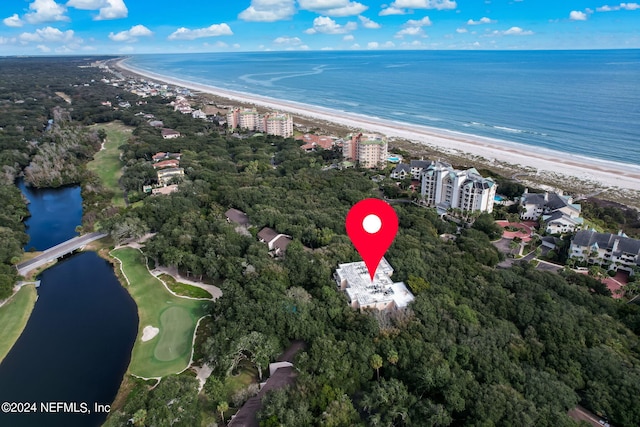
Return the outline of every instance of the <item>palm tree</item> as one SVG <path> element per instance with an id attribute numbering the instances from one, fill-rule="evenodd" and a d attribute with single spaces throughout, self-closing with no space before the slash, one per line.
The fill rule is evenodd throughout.
<path id="1" fill-rule="evenodd" d="M 370 366 L 377 371 L 377 378 L 379 381 L 379 370 L 382 366 L 383 364 L 383 360 L 381 356 L 377 354 L 373 354 L 371 357 L 370 362 Z"/>
<path id="2" fill-rule="evenodd" d="M 224 402 L 220 402 L 217 406 L 217 410 L 220 414 L 223 424 L 225 423 L 224 414 L 224 412 L 228 410 L 229 408 L 229 406 L 227 402 L 225 400 Z"/>

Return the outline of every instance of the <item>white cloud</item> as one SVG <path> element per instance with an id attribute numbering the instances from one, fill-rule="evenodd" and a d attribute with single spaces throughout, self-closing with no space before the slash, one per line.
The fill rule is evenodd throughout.
<path id="1" fill-rule="evenodd" d="M 350 34 L 343 36 L 343 41 L 348 41 L 346 42 L 352 41 L 356 38 L 352 35 Z"/>
<path id="2" fill-rule="evenodd" d="M 290 37 L 282 36 L 284 37 L 279 37 L 275 39 L 274 38 L 274 43 L 278 44 L 295 45 L 301 45 L 302 43 L 301 39 L 297 37 Z"/>
<path id="3" fill-rule="evenodd" d="M 50 27 L 44 27 L 46 28 L 38 29 L 32 33 L 25 32 L 19 35 L 18 39 L 23 43 L 35 42 L 39 43 L 48 42 L 70 42 L 74 40 L 74 31 L 72 30 L 62 31 L 56 28 Z"/>
<path id="4" fill-rule="evenodd" d="M 82 10 L 99 10 L 99 14 L 93 18 L 95 20 L 109 20 L 125 18 L 128 16 L 128 10 L 123 0 L 69 0 L 66 5 L 68 7 L 73 7 Z"/>
<path id="5" fill-rule="evenodd" d="M 407 26 L 421 27 L 424 26 L 431 26 L 432 22 L 428 16 L 426 16 L 419 20 L 409 20 L 404 24 Z"/>
<path id="6" fill-rule="evenodd" d="M 519 27 L 516 26 L 512 27 L 507 30 L 500 32 L 494 32 L 494 34 L 497 33 L 507 35 L 530 35 L 534 34 L 533 31 L 528 30 L 524 30 Z"/>
<path id="7" fill-rule="evenodd" d="M 25 19 L 30 23 L 35 24 L 47 22 L 62 21 L 67 21 L 70 19 L 65 15 L 66 9 L 64 6 L 57 3 L 53 0 L 34 0 L 29 6 L 30 12 L 25 15 Z"/>
<path id="8" fill-rule="evenodd" d="M 636 3 L 620 3 L 619 5 L 609 6 L 610 5 L 605 5 L 601 7 L 596 8 L 596 11 L 601 12 L 608 12 L 612 11 L 625 10 L 629 11 L 638 10 L 640 9 L 640 4 Z"/>
<path id="9" fill-rule="evenodd" d="M 390 41 L 384 42 L 386 43 L 381 44 L 377 42 L 369 42 L 367 45 L 367 49 L 370 49 L 387 48 L 387 49 L 396 47 L 394 43 Z"/>
<path id="10" fill-rule="evenodd" d="M 393 7 L 386 7 L 388 8 L 382 10 L 379 14 L 380 16 L 397 15 L 403 15 L 407 13 L 405 10 Z"/>
<path id="11" fill-rule="evenodd" d="M 401 38 L 406 35 L 409 36 L 415 37 L 419 36 L 423 37 L 426 35 L 421 27 L 408 27 L 401 30 L 396 33 L 395 37 L 400 38 Z"/>
<path id="12" fill-rule="evenodd" d="M 400 9 L 404 8 L 409 9 L 435 9 L 440 10 L 455 9 L 457 5 L 456 1 L 452 0 L 396 0 L 389 6 L 391 7 Z"/>
<path id="13" fill-rule="evenodd" d="M 128 10 L 123 0 L 106 0 L 107 4 L 106 6 L 99 9 L 99 15 L 93 19 L 97 20 L 109 20 L 125 18 L 128 16 Z"/>
<path id="14" fill-rule="evenodd" d="M 462 33 L 466 33 L 469 31 L 465 28 L 458 28 L 457 27 L 456 32 L 462 34 Z"/>
<path id="15" fill-rule="evenodd" d="M 46 53 L 50 52 L 51 50 L 50 48 L 45 45 L 44 45 L 41 44 L 36 46 L 41 52 Z"/>
<path id="16" fill-rule="evenodd" d="M 476 21 L 472 20 L 474 19 L 470 19 L 467 21 L 467 25 L 474 25 L 489 24 L 498 22 L 487 17 L 482 17 L 480 20 Z"/>
<path id="17" fill-rule="evenodd" d="M 571 11 L 569 17 L 570 20 L 575 21 L 586 21 L 587 19 L 588 18 L 586 13 L 579 11 Z"/>
<path id="18" fill-rule="evenodd" d="M 6 26 L 13 27 L 22 27 L 25 23 L 19 18 L 18 14 L 13 14 L 13 15 L 4 19 L 3 22 Z"/>
<path id="19" fill-rule="evenodd" d="M 334 20 L 328 17 L 321 16 L 314 19 L 313 24 L 313 28 L 306 29 L 304 33 L 311 34 L 321 33 L 326 34 L 342 34 L 347 33 L 356 29 L 358 24 L 354 22 L 349 22 L 345 25 L 341 25 L 337 24 Z"/>
<path id="20" fill-rule="evenodd" d="M 299 7 L 302 9 L 314 12 L 328 16 L 341 17 L 358 15 L 367 10 L 369 6 L 348 0 L 298 0 Z"/>
<path id="21" fill-rule="evenodd" d="M 142 37 L 149 36 L 153 35 L 153 32 L 143 25 L 135 25 L 128 30 L 117 33 L 110 32 L 109 37 L 112 41 L 121 42 L 136 42 L 138 37 Z"/>
<path id="22" fill-rule="evenodd" d="M 8 38 L 0 36 L 0 45 L 5 44 L 10 44 L 15 43 L 16 39 L 14 38 Z"/>
<path id="23" fill-rule="evenodd" d="M 261 22 L 272 22 L 282 20 L 289 19 L 296 13 L 295 0 L 252 0 L 250 6 L 238 15 L 239 18 L 246 21 Z"/>
<path id="24" fill-rule="evenodd" d="M 221 24 L 214 24 L 208 27 L 199 29 L 193 29 L 193 30 L 183 27 L 180 28 L 171 34 L 168 38 L 170 40 L 193 40 L 198 38 L 222 36 L 234 34 L 228 24 L 223 23 Z"/>
<path id="25" fill-rule="evenodd" d="M 380 24 L 377 23 L 370 19 L 363 16 L 358 17 L 361 22 L 363 27 L 369 29 L 377 29 L 381 27 Z"/>

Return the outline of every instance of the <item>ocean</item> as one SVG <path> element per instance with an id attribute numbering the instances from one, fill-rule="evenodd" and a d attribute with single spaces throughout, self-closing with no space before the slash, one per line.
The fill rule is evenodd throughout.
<path id="1" fill-rule="evenodd" d="M 399 122 L 415 124 L 509 141 L 572 154 L 578 156 L 640 165 L 640 50 L 576 51 L 361 51 L 267 52 L 135 55 L 126 62 L 133 67 L 176 78 L 232 90 L 302 103 Z"/>

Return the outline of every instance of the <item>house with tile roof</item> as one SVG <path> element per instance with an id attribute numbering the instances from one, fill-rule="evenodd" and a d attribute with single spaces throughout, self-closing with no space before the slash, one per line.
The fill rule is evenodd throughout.
<path id="1" fill-rule="evenodd" d="M 268 227 L 264 227 L 263 229 L 259 231 L 257 236 L 260 242 L 266 243 L 270 252 L 271 252 L 273 256 L 284 256 L 288 246 L 292 241 L 291 236 L 281 234 L 274 230 Z"/>

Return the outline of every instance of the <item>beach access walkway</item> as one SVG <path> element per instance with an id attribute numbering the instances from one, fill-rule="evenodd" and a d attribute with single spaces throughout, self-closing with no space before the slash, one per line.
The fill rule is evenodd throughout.
<path id="1" fill-rule="evenodd" d="M 107 236 L 107 233 L 93 232 L 81 236 L 75 237 L 48 249 L 32 259 L 16 265 L 18 272 L 21 276 L 25 276 L 30 272 L 46 264 L 72 252 L 84 246 L 89 243 Z"/>

